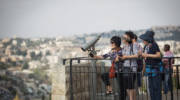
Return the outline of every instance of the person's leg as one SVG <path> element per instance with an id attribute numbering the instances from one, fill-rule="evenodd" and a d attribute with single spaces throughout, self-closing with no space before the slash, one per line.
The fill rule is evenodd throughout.
<path id="1" fill-rule="evenodd" d="M 141 87 L 141 83 L 142 85 L 141 80 L 142 77 L 140 72 L 138 72 L 137 75 L 137 86 L 140 87 Z"/>
<path id="2" fill-rule="evenodd" d="M 169 73 L 168 73 L 168 87 L 169 87 L 169 91 L 171 91 L 173 87 L 173 84 L 171 79 L 172 79 L 172 75 L 173 75 L 173 69 L 171 68 L 169 69 Z M 170 75 L 171 75 L 171 76 Z M 171 77 L 171 78 L 170 77 Z"/>
<path id="3" fill-rule="evenodd" d="M 128 89 L 127 92 L 128 92 L 129 100 L 136 100 L 136 90 L 134 89 Z"/>
<path id="4" fill-rule="evenodd" d="M 132 100 L 136 100 L 136 89 L 133 89 L 133 97 L 134 99 Z"/>
<path id="5" fill-rule="evenodd" d="M 131 100 L 131 96 L 130 89 L 127 89 L 127 94 L 130 100 Z"/>
<path id="6" fill-rule="evenodd" d="M 164 92 L 166 95 L 169 90 L 169 85 L 168 87 L 169 83 L 169 73 L 168 69 L 165 68 L 165 78 L 163 84 L 164 82 L 163 86 L 164 84 Z"/>
<path id="7" fill-rule="evenodd" d="M 107 91 L 108 93 L 112 93 L 112 86 L 110 85 L 107 86 Z"/>
<path id="8" fill-rule="evenodd" d="M 129 100 L 136 100 L 136 88 L 137 84 L 135 83 L 136 81 L 136 77 L 137 79 L 136 73 L 133 73 L 131 77 L 131 82 L 130 80 L 131 84 L 131 85 L 130 89 L 131 87 L 130 91 L 131 99 Z"/>
<path id="9" fill-rule="evenodd" d="M 159 73 L 158 75 L 153 77 L 149 77 L 149 88 L 151 100 L 161 100 L 162 99 L 161 90 L 161 78 Z"/>
<path id="10" fill-rule="evenodd" d="M 136 93 L 135 86 L 136 74 L 132 73 L 130 74 L 128 74 L 127 78 L 126 76 L 127 82 L 126 80 L 127 88 L 127 92 L 130 100 L 136 100 Z"/>
<path id="11" fill-rule="evenodd" d="M 118 77 L 119 89 L 120 89 L 119 94 L 120 100 L 126 100 L 126 94 L 127 96 L 126 87 L 125 85 L 127 85 L 123 83 L 127 83 L 125 81 L 124 75 L 123 77 L 123 73 L 119 73 L 117 79 Z"/>
<path id="12" fill-rule="evenodd" d="M 154 98 L 155 94 L 154 96 L 154 91 L 153 87 L 154 89 L 153 84 L 153 77 L 151 76 L 149 77 L 148 78 L 148 82 L 149 84 L 148 83 L 149 87 L 150 96 L 151 100 L 155 100 Z"/>
<path id="13" fill-rule="evenodd" d="M 107 92 L 112 91 L 112 87 L 110 85 L 109 73 L 103 73 L 101 76 L 101 77 L 103 81 L 106 86 L 106 92 L 109 93 Z"/>
<path id="14" fill-rule="evenodd" d="M 162 82 L 160 74 L 158 74 L 155 78 L 155 79 L 154 81 L 156 85 L 154 86 L 156 93 L 155 92 L 155 97 L 158 97 L 154 100 L 161 100 L 162 98 L 162 94 L 161 93 L 162 87 L 161 89 L 162 85 L 161 82 Z"/>
<path id="15" fill-rule="evenodd" d="M 170 89 L 170 69 L 168 69 L 167 72 L 167 77 L 166 75 L 167 79 L 167 88 L 168 89 L 167 93 Z"/>

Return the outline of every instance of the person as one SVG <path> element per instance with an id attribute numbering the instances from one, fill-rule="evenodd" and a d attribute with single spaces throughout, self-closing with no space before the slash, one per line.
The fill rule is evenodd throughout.
<path id="1" fill-rule="evenodd" d="M 149 89 L 151 100 L 162 100 L 161 89 L 161 77 L 160 73 L 162 70 L 161 55 L 159 47 L 157 43 L 155 42 L 154 37 L 155 34 L 154 31 L 147 31 L 143 34 L 139 36 L 141 37 L 138 38 L 142 39 L 145 46 L 144 47 L 144 52 L 143 50 L 142 56 L 145 60 L 146 65 L 143 71 L 145 71 L 145 74 L 148 78 L 148 83 Z"/>
<path id="2" fill-rule="evenodd" d="M 129 31 L 125 32 L 123 36 L 123 40 L 124 46 L 122 52 L 123 56 L 119 58 L 122 60 L 123 60 L 123 71 L 122 69 L 123 75 L 123 80 L 124 84 L 123 85 L 125 86 L 123 86 L 127 92 L 130 99 L 131 100 L 136 100 L 136 96 L 135 87 L 136 74 L 135 74 L 137 71 L 137 63 L 138 53 L 139 49 L 133 44 L 133 39 L 134 33 L 132 31 Z"/>
<path id="3" fill-rule="evenodd" d="M 120 56 L 122 56 L 121 42 L 121 38 L 118 36 L 113 36 L 110 41 L 111 45 L 111 51 L 110 51 L 107 53 L 103 55 L 97 56 L 91 54 L 90 53 L 91 57 L 98 59 L 103 59 L 110 58 L 112 61 L 112 63 L 115 62 L 115 67 L 116 73 L 118 72 L 121 66 L 122 66 L 122 62 L 119 61 L 117 57 Z M 110 84 L 109 72 L 107 73 L 103 73 L 101 76 L 102 79 L 106 86 L 106 94 L 112 94 L 112 88 Z M 117 73 L 116 75 L 117 78 Z"/>
<path id="4" fill-rule="evenodd" d="M 163 65 L 164 69 L 164 75 L 165 73 L 163 84 L 164 94 L 167 94 L 168 92 L 172 87 L 170 85 L 170 81 L 171 83 L 170 78 L 170 76 L 169 76 L 172 71 L 173 71 L 172 66 L 173 62 L 174 64 L 174 59 L 171 57 L 174 57 L 174 55 L 170 50 L 170 45 L 169 44 L 165 44 L 164 47 L 164 53 L 163 57 L 165 58 L 162 59 L 163 63 L 164 67 Z"/>

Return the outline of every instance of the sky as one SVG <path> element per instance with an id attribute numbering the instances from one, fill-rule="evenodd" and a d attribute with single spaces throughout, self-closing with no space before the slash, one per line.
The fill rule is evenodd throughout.
<path id="1" fill-rule="evenodd" d="M 65 36 L 82 34 L 86 33 L 103 32 L 114 30 L 134 30 L 150 28 L 151 26 L 172 25 L 180 25 L 180 0 L 0 0 L 0 37 L 11 37 L 15 36 L 20 37 L 48 37 Z"/>

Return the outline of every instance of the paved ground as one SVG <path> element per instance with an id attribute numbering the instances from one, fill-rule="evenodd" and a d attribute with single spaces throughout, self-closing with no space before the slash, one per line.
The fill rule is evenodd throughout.
<path id="1" fill-rule="evenodd" d="M 105 95 L 105 93 L 98 93 L 97 96 L 97 100 L 119 100 L 118 97 L 119 99 L 118 93 L 117 93 L 110 95 Z M 149 95 L 143 94 L 144 95 L 140 94 L 142 95 L 137 95 L 137 99 L 135 100 L 150 100 L 150 99 Z M 174 99 L 172 100 L 180 100 L 180 90 L 176 91 L 174 91 L 173 95 L 174 93 Z M 169 92 L 167 95 L 163 94 L 162 96 L 162 100 L 171 100 L 171 97 Z M 126 99 L 128 100 L 128 98 Z"/>

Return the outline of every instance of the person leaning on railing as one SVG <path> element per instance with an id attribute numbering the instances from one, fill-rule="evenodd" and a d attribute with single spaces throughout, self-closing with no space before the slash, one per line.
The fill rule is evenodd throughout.
<path id="1" fill-rule="evenodd" d="M 143 71 L 145 72 L 145 74 L 148 78 L 149 88 L 151 100 L 162 100 L 161 89 L 161 77 L 160 72 L 162 72 L 162 68 L 163 68 L 162 66 L 161 55 L 159 47 L 157 43 L 155 42 L 154 37 L 155 33 L 152 31 L 147 31 L 143 34 L 139 36 L 141 37 L 138 38 L 142 39 L 143 42 L 145 46 L 144 45 L 144 50 L 142 54 L 143 59 L 144 57 L 145 63 L 145 67 Z"/>
<path id="2" fill-rule="evenodd" d="M 120 81 L 123 81 L 123 86 L 122 86 L 127 92 L 129 96 L 130 100 L 136 100 L 136 95 L 135 84 L 137 69 L 137 61 L 139 49 L 135 46 L 133 42 L 134 34 L 132 31 L 128 31 L 124 33 L 123 38 L 124 47 L 123 48 L 123 56 L 119 58 L 122 60 L 123 60 L 123 70 L 122 68 L 123 76 L 123 80 Z"/>
<path id="3" fill-rule="evenodd" d="M 111 51 L 106 54 L 100 56 L 96 56 L 92 54 L 88 54 L 92 57 L 98 59 L 103 59 L 110 58 L 112 61 L 111 60 L 112 64 L 113 66 L 114 64 L 115 70 L 116 72 L 114 72 L 116 78 L 117 76 L 117 74 L 116 73 L 120 67 L 122 64 L 121 62 L 116 60 L 117 57 L 122 55 L 122 50 L 120 46 L 121 46 L 121 38 L 117 36 L 113 36 L 110 41 L 111 45 Z M 110 79 L 109 75 L 110 73 L 108 72 L 106 72 L 102 74 L 101 77 L 103 81 L 106 86 L 106 92 L 107 96 L 108 94 L 112 94 L 113 93 L 112 88 L 110 83 Z"/>

